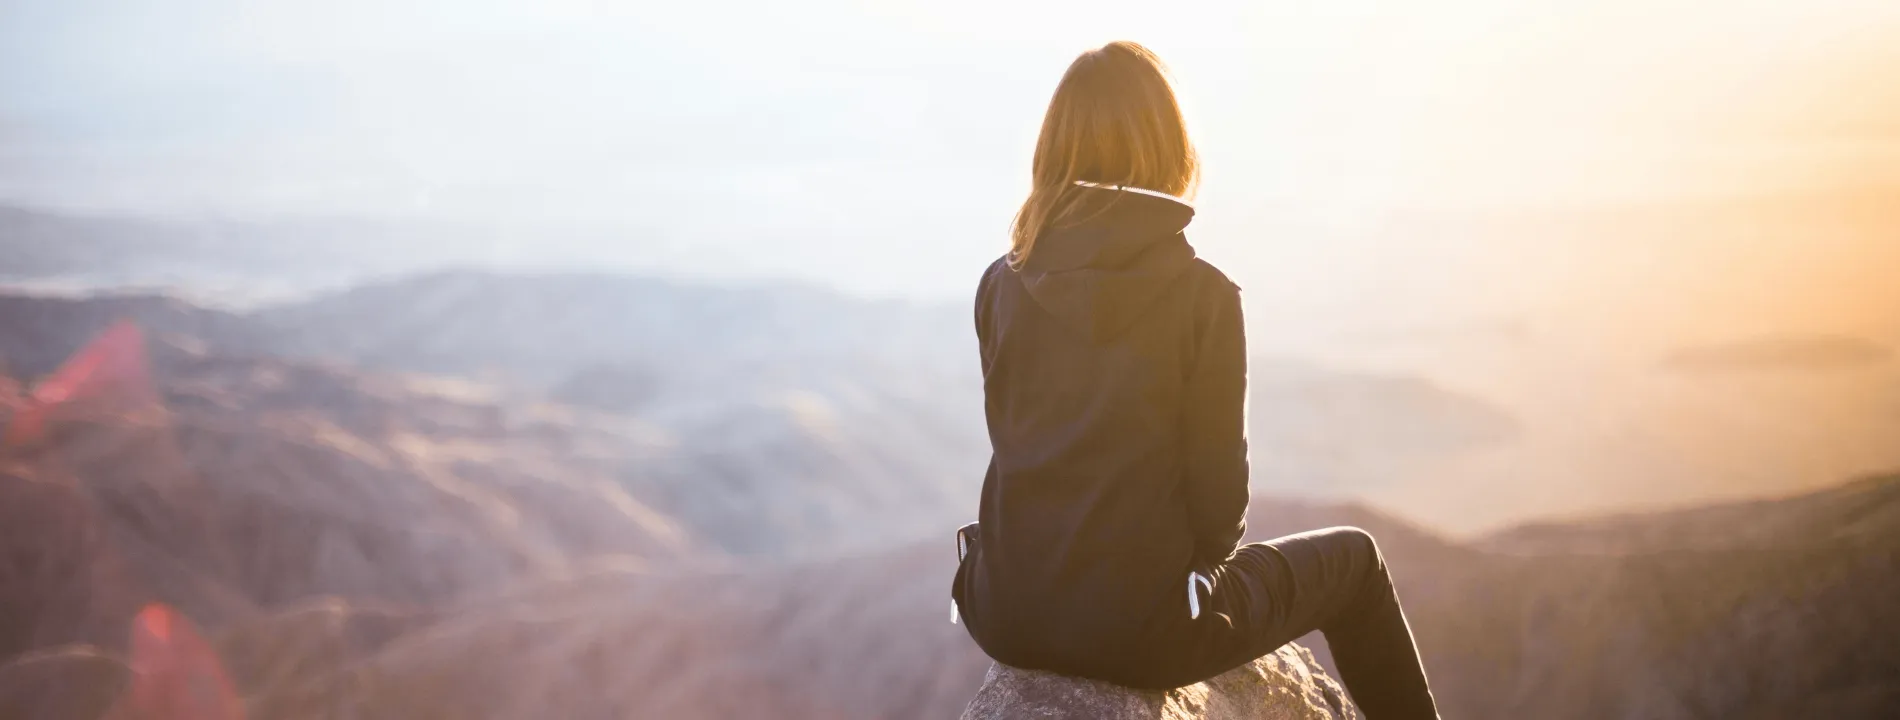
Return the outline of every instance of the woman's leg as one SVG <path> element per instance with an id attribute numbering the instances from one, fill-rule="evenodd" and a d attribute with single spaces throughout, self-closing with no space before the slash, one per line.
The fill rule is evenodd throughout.
<path id="1" fill-rule="evenodd" d="M 1256 656 L 1270 652 L 1313 629 L 1323 631 L 1346 688 L 1369 720 L 1437 718 L 1435 705 L 1411 635 L 1382 556 L 1371 536 L 1358 528 L 1336 527 L 1289 536 L 1240 548 L 1238 555 L 1217 574 L 1235 623 L 1251 636 Z"/>

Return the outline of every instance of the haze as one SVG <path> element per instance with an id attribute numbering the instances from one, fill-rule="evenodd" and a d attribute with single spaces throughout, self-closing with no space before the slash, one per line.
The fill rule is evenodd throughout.
<path id="1" fill-rule="evenodd" d="M 1877 70 L 1893 66 L 1900 7 L 1876 0 L 1787 3 L 1595 2 L 1523 3 L 1220 2 L 1165 9 L 1148 2 L 902 4 L 832 0 L 809 3 L 315 2 L 8 0 L 0 29 L 0 195 L 26 204 L 177 215 L 338 216 L 443 220 L 506 229 L 493 251 L 497 260 L 605 261 L 703 274 L 798 276 L 861 292 L 961 296 L 972 272 L 998 251 L 1002 228 L 1020 195 L 1041 107 L 1068 57 L 1091 44 L 1122 36 L 1149 42 L 1174 65 L 1209 160 L 1198 240 L 1210 254 L 1242 260 L 1257 283 L 1328 285 L 1334 276 L 1379 272 L 1378 263 L 1317 247 L 1313 228 L 1359 227 L 1402 208 L 1549 205 L 1840 185 L 1893 187 L 1900 104 Z"/>

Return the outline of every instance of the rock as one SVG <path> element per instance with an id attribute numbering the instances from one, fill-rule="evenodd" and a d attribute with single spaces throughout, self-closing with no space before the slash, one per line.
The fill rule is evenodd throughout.
<path id="1" fill-rule="evenodd" d="M 1361 717 L 1339 684 L 1329 677 L 1308 649 L 1290 643 L 1271 654 L 1202 683 L 1165 692 L 1136 690 L 1107 683 L 994 664 L 960 720 L 1347 720 Z"/>

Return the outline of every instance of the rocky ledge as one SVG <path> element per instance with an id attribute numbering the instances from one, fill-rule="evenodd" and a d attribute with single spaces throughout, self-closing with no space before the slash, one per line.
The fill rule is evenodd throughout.
<path id="1" fill-rule="evenodd" d="M 1327 674 L 1308 649 L 1290 643 L 1275 652 L 1205 682 L 1165 692 L 1136 690 L 1107 683 L 993 664 L 976 695 L 962 715 L 961 720 L 1354 720 L 1361 717 L 1339 684 Z"/>

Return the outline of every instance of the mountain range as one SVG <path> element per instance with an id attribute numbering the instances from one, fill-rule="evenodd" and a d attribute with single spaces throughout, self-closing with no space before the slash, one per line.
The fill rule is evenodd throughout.
<path id="1" fill-rule="evenodd" d="M 450 272 L 384 282 L 299 302 L 234 313 L 157 296 L 0 296 L 0 359 L 16 379 L 41 377 L 119 318 L 143 327 L 160 412 L 62 418 L 39 445 L 8 449 L 0 466 L 0 555 L 0 705 L 31 717 L 83 717 L 125 682 L 123 622 L 142 600 L 164 599 L 209 628 L 255 717 L 955 717 L 988 663 L 948 617 L 949 530 L 972 515 L 985 452 L 976 371 L 961 312 L 867 304 L 794 287 L 710 288 L 634 278 Z M 1520 442 L 1527 429 L 1508 409 L 1422 379 L 1261 357 L 1253 365 L 1255 454 L 1261 474 L 1249 519 L 1253 539 L 1340 523 L 1371 529 L 1387 553 L 1447 717 L 1885 717 L 1900 705 L 1894 612 L 1900 602 L 1900 476 L 1875 475 L 1813 491 L 1660 510 L 1540 520 L 1453 537 L 1371 506 L 1282 492 L 1335 466 L 1344 481 L 1376 468 L 1429 464 Z M 1391 451 L 1374 462 L 1354 457 L 1368 446 Z"/>

